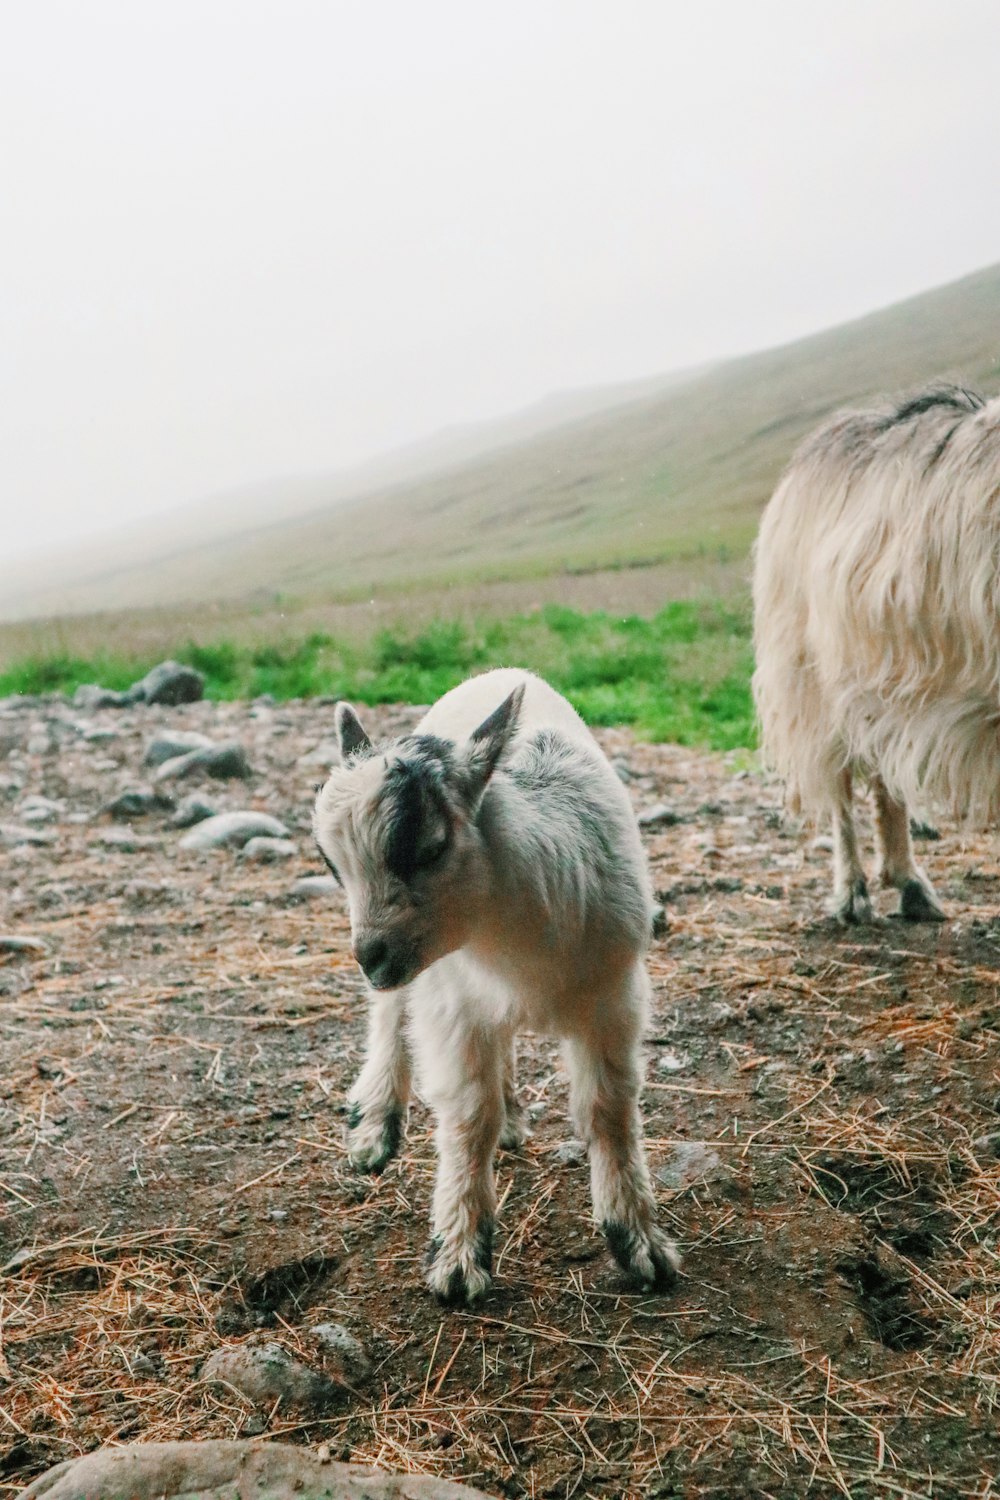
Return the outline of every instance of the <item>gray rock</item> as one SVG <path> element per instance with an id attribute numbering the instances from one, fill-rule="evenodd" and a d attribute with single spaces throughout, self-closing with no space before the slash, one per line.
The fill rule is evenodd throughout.
<path id="1" fill-rule="evenodd" d="M 255 862 L 266 863 L 279 862 L 293 856 L 296 852 L 296 846 L 292 840 L 262 836 L 254 836 L 241 849 L 241 858 Z"/>
<path id="2" fill-rule="evenodd" d="M 47 950 L 46 944 L 39 939 L 32 937 L 0 933 L 0 952 L 28 954 L 45 954 Z"/>
<path id="3" fill-rule="evenodd" d="M 650 832 L 676 825 L 684 821 L 680 815 L 663 803 L 658 803 L 644 810 L 638 815 L 637 822 L 644 831 Z"/>
<path id="4" fill-rule="evenodd" d="M 201 1441 L 146 1443 L 101 1448 L 81 1458 L 65 1460 L 34 1480 L 15 1500 L 80 1500 L 81 1495 L 104 1500 L 237 1500 L 338 1500 L 491 1500 L 481 1491 L 430 1476 L 390 1472 L 330 1461 L 302 1447 L 256 1440 L 209 1439 Z"/>
<path id="5" fill-rule="evenodd" d="M 185 755 L 191 750 L 209 747 L 213 743 L 208 736 L 192 731 L 170 730 L 156 733 L 146 744 L 142 763 L 148 767 L 156 767 L 169 760 Z"/>
<path id="6" fill-rule="evenodd" d="M 155 781 L 160 782 L 170 780 L 182 779 L 199 772 L 203 772 L 217 779 L 249 779 L 253 774 L 244 748 L 236 741 L 194 749 L 163 762 L 155 772 Z"/>
<path id="7" fill-rule="evenodd" d="M 368 1377 L 372 1371 L 372 1363 L 360 1340 L 342 1324 L 331 1322 L 325 1322 L 312 1326 L 310 1332 L 325 1353 L 335 1356 L 340 1365 L 344 1381 L 355 1384 Z"/>
<path id="8" fill-rule="evenodd" d="M 112 707 L 118 708 L 127 706 L 130 701 L 125 693 L 107 689 L 97 684 L 82 684 L 77 687 L 72 700 L 74 706 L 89 711 Z"/>
<path id="9" fill-rule="evenodd" d="M 125 821 L 138 817 L 171 810 L 174 805 L 173 799 L 165 794 L 143 786 L 132 786 L 124 789 L 101 809 L 114 819 Z"/>
<path id="10" fill-rule="evenodd" d="M 292 887 L 292 894 L 296 896 L 313 899 L 313 898 L 328 897 L 337 893 L 341 888 L 336 879 L 331 875 L 310 875 L 296 880 Z"/>
<path id="11" fill-rule="evenodd" d="M 185 797 L 177 807 L 171 821 L 173 826 L 179 828 L 186 828 L 218 814 L 219 808 L 196 794 Z"/>
<path id="12" fill-rule="evenodd" d="M 986 1158 L 1000 1158 L 1000 1132 L 991 1132 L 973 1140 L 972 1145 L 974 1150 L 978 1156 Z"/>
<path id="13" fill-rule="evenodd" d="M 159 839 L 154 836 L 138 836 L 129 827 L 107 829 L 97 834 L 91 843 L 124 853 L 133 853 L 142 850 L 149 850 L 159 846 Z"/>
<path id="14" fill-rule="evenodd" d="M 675 1147 L 670 1159 L 656 1174 L 659 1181 L 669 1188 L 679 1189 L 703 1180 L 718 1180 L 726 1176 L 727 1172 L 718 1154 L 704 1141 L 679 1142 Z"/>
<path id="15" fill-rule="evenodd" d="M 587 1151 L 586 1144 L 581 1140 L 572 1138 L 558 1145 L 553 1154 L 554 1160 L 562 1164 L 571 1165 L 579 1164 L 585 1161 L 587 1157 Z"/>
<path id="16" fill-rule="evenodd" d="M 11 848 L 27 846 L 42 847 L 49 846 L 55 842 L 55 835 L 51 832 L 35 827 L 30 827 L 16 824 L 6 823 L 0 825 L 0 842 Z"/>
<path id="17" fill-rule="evenodd" d="M 18 815 L 22 822 L 26 824 L 35 825 L 58 820 L 64 813 L 64 807 L 62 803 L 40 795 L 32 795 L 24 799 L 17 810 Z"/>
<path id="18" fill-rule="evenodd" d="M 287 1406 L 322 1408 L 328 1406 L 342 1395 L 342 1386 L 327 1375 L 312 1370 L 277 1342 L 225 1345 L 208 1357 L 201 1372 L 202 1382 L 229 1386 L 257 1406 L 270 1408 L 278 1401 Z"/>
<path id="19" fill-rule="evenodd" d="M 267 814 L 253 811 L 234 811 L 217 814 L 198 823 L 185 834 L 180 841 L 180 848 L 190 850 L 205 850 L 220 847 L 242 847 L 254 837 L 288 838 L 288 830 L 279 820 Z"/>
<path id="20" fill-rule="evenodd" d="M 172 706 L 199 701 L 204 697 L 204 676 L 192 668 L 170 660 L 156 665 L 128 691 L 132 701 L 143 701 L 149 704 L 160 704 Z"/>

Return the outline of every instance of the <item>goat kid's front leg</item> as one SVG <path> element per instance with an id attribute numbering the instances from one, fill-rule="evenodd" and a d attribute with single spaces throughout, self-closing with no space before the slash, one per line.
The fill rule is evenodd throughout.
<path id="1" fill-rule="evenodd" d="M 899 916 L 908 921 L 944 921 L 946 917 L 927 875 L 919 868 L 914 858 L 908 812 L 905 804 L 892 797 L 880 776 L 874 776 L 872 782 L 876 812 L 876 829 L 879 852 L 879 871 L 881 883 L 887 887 L 895 887 L 900 893 Z"/>
<path id="2" fill-rule="evenodd" d="M 437 1174 L 433 1199 L 432 1238 L 428 1254 L 427 1283 L 436 1296 L 446 1304 L 476 1305 L 491 1288 L 492 1253 L 496 1199 L 494 1157 L 505 1121 L 504 1085 L 506 1041 L 496 1034 L 467 1026 L 460 1015 L 452 1014 L 446 1027 L 425 1016 L 419 1019 L 418 1043 L 421 1085 L 436 1113 Z"/>
<path id="3" fill-rule="evenodd" d="M 368 1021 L 368 1044 L 364 1065 L 348 1096 L 348 1127 L 347 1142 L 350 1163 L 358 1170 L 379 1174 L 399 1149 L 405 1115 L 410 1094 L 411 1070 L 405 1042 L 405 990 L 371 993 Z"/>
<path id="4" fill-rule="evenodd" d="M 517 1056 L 516 1041 L 512 1036 L 504 1057 L 503 1088 L 504 1119 L 499 1142 L 501 1148 L 510 1151 L 517 1151 L 524 1145 L 530 1133 L 525 1112 L 517 1095 Z"/>
<path id="5" fill-rule="evenodd" d="M 667 1289 L 675 1283 L 681 1260 L 675 1245 L 657 1226 L 655 1202 L 643 1145 L 639 1107 L 641 1008 L 630 1003 L 624 1016 L 609 1006 L 600 1033 L 595 1037 L 569 1039 L 563 1046 L 570 1072 L 572 1114 L 576 1130 L 589 1147 L 594 1218 L 604 1234 L 615 1260 L 642 1289 Z"/>
<path id="6" fill-rule="evenodd" d="M 870 923 L 873 915 L 867 881 L 861 862 L 853 806 L 853 778 L 849 768 L 844 768 L 837 777 L 833 816 L 834 872 L 833 913 L 843 924 Z"/>

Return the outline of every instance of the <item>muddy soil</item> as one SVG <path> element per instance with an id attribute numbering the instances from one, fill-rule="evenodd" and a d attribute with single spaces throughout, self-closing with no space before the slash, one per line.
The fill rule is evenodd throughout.
<path id="1" fill-rule="evenodd" d="M 881 919 L 869 929 L 840 929 L 823 915 L 830 853 L 782 815 L 780 792 L 745 755 L 717 756 L 600 733 L 640 811 L 663 803 L 669 815 L 645 835 L 667 929 L 650 950 L 654 995 L 643 1115 L 662 1214 L 686 1257 L 680 1288 L 662 1298 L 629 1291 L 588 1219 L 587 1166 L 567 1150 L 566 1081 L 549 1038 L 524 1038 L 520 1089 L 533 1124 L 529 1145 L 499 1162 L 501 1207 L 493 1299 L 479 1312 L 442 1311 L 423 1290 L 422 1271 L 433 1168 L 431 1118 L 420 1103 L 411 1110 L 401 1156 L 377 1179 L 353 1175 L 342 1152 L 343 1098 L 362 1056 L 365 1005 L 340 894 L 297 895 L 298 879 L 323 872 L 308 834 L 311 803 L 333 721 L 329 703 L 213 704 L 82 713 L 57 699 L 0 704 L 0 936 L 38 939 L 39 948 L 0 949 L 0 1495 L 12 1495 L 42 1468 L 110 1441 L 266 1434 L 325 1448 L 333 1457 L 443 1475 L 507 1496 L 987 1496 L 1000 1468 L 997 1399 L 1000 1388 L 1000 872 L 995 844 L 961 836 L 950 824 L 917 845 L 950 915 L 942 926 L 902 924 L 884 894 Z M 102 810 L 123 787 L 146 783 L 144 744 L 160 728 L 196 730 L 244 745 L 255 773 L 249 783 L 187 782 L 163 790 L 277 815 L 296 844 L 291 860 L 253 864 L 232 850 L 184 851 L 165 805 L 123 823 Z M 213 1349 L 267 1333 L 318 1369 L 324 1358 L 310 1329 L 334 1320 L 359 1337 L 374 1367 L 330 1410 L 263 1409 L 197 1379 Z M 412 723 L 415 709 L 381 709 L 367 717 L 383 733 Z"/>

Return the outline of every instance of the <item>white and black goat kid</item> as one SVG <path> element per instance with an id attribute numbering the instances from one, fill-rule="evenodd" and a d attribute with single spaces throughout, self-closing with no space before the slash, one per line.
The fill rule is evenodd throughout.
<path id="1" fill-rule="evenodd" d="M 320 850 L 344 887 L 349 903 L 354 953 L 372 988 L 367 1059 L 350 1096 L 349 1154 L 358 1168 L 379 1171 L 398 1148 L 411 1082 L 403 1025 L 407 1013 L 420 1090 L 436 1112 L 438 1161 L 428 1282 L 444 1301 L 474 1303 L 489 1290 L 496 1195 L 493 1162 L 497 1144 L 518 1145 L 525 1134 L 515 1090 L 514 1034 L 523 1027 L 559 1035 L 569 1069 L 572 1119 L 589 1148 L 594 1214 L 617 1260 L 642 1288 L 670 1285 L 679 1264 L 675 1247 L 657 1227 L 640 1121 L 641 1045 L 649 987 L 644 958 L 649 938 L 651 902 L 646 863 L 629 799 L 606 758 L 573 708 L 545 682 L 524 671 L 503 669 L 470 679 L 440 699 L 412 733 L 376 750 L 349 705 L 338 704 L 335 720 L 342 759 L 317 798 L 314 827 Z"/>

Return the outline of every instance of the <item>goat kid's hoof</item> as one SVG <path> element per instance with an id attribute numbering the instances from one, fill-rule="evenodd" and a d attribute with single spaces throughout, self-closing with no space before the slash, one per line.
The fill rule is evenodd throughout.
<path id="1" fill-rule="evenodd" d="M 347 1146 L 350 1164 L 355 1170 L 378 1175 L 399 1151 L 402 1137 L 403 1117 L 401 1112 L 396 1110 L 370 1110 L 365 1113 L 357 1102 L 350 1104 L 348 1119 Z"/>
<path id="2" fill-rule="evenodd" d="M 426 1261 L 428 1286 L 439 1302 L 447 1306 L 476 1306 L 488 1295 L 492 1286 L 491 1270 L 492 1258 L 492 1224 L 482 1226 L 476 1241 L 470 1245 L 445 1247 L 439 1238 L 433 1238 L 429 1243 Z"/>
<path id="3" fill-rule="evenodd" d="M 898 915 L 901 919 L 912 922 L 941 922 L 947 920 L 946 914 L 938 902 L 930 886 L 918 879 L 909 879 L 901 888 L 900 906 Z"/>
<path id="4" fill-rule="evenodd" d="M 846 892 L 840 891 L 835 894 L 832 913 L 841 925 L 865 925 L 873 922 L 873 911 L 866 879 L 862 876 L 858 878 Z"/>
<path id="5" fill-rule="evenodd" d="M 674 1243 L 655 1226 L 644 1230 L 630 1227 L 616 1222 L 605 1222 L 602 1228 L 613 1257 L 640 1290 L 668 1291 L 676 1285 L 682 1260 Z"/>

